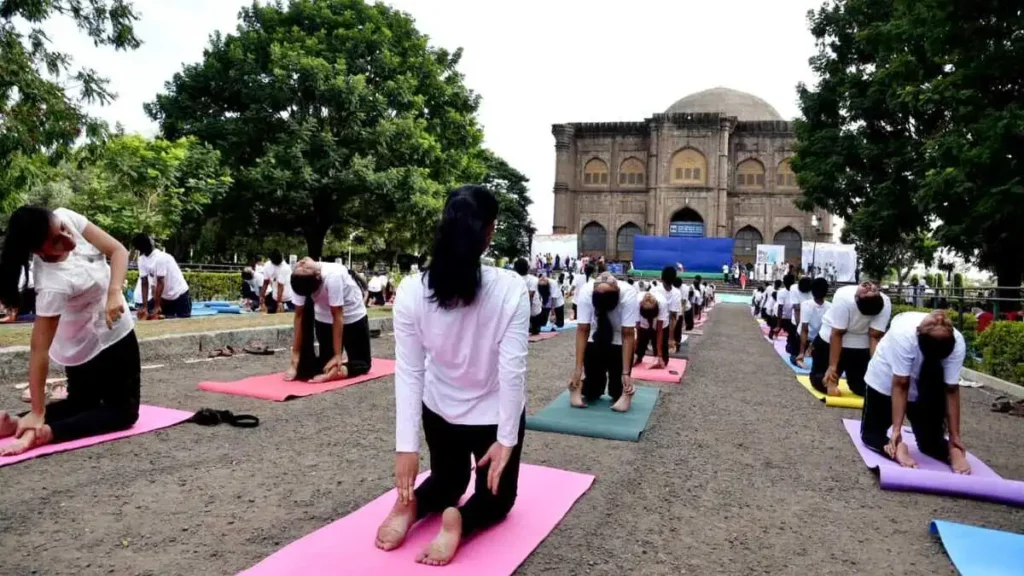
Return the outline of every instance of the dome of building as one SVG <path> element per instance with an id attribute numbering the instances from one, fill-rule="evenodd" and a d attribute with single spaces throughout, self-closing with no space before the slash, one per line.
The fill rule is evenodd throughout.
<path id="1" fill-rule="evenodd" d="M 690 94 L 679 100 L 666 110 L 666 114 L 681 113 L 721 113 L 727 116 L 735 116 L 740 121 L 782 120 L 781 116 L 772 106 L 762 99 L 751 94 L 723 87 L 718 87 Z"/>

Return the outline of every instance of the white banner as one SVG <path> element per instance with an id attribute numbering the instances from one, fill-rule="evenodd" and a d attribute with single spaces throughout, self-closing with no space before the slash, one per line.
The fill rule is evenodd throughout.
<path id="1" fill-rule="evenodd" d="M 756 265 L 766 264 L 773 266 L 777 263 L 785 261 L 785 247 L 782 245 L 772 245 L 758 244 L 756 247 Z"/>
<path id="2" fill-rule="evenodd" d="M 810 274 L 813 265 L 815 276 L 825 276 L 835 282 L 855 282 L 857 259 L 855 246 L 842 244 L 804 242 L 802 246 L 802 262 L 805 273 Z"/>
<path id="3" fill-rule="evenodd" d="M 551 234 L 549 235 L 535 235 L 532 240 L 530 263 L 535 262 L 538 256 L 545 258 L 549 254 L 552 259 L 556 256 L 560 256 L 560 261 L 564 262 L 567 258 L 571 258 L 575 259 L 578 255 L 578 236 L 574 234 Z"/>

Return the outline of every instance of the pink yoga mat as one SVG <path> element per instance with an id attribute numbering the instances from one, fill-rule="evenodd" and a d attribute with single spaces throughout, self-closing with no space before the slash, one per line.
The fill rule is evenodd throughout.
<path id="1" fill-rule="evenodd" d="M 682 359 L 670 358 L 665 369 L 654 369 L 649 367 L 655 362 L 645 360 L 641 366 L 634 366 L 632 370 L 632 377 L 637 380 L 641 380 L 650 382 L 673 383 L 680 383 L 687 366 L 687 360 Z"/>
<path id="2" fill-rule="evenodd" d="M 203 391 L 256 398 L 275 401 L 285 401 L 291 398 L 308 396 L 341 388 L 393 374 L 395 370 L 395 360 L 374 358 L 372 362 L 372 368 L 369 373 L 359 377 L 319 384 L 310 382 L 285 381 L 283 373 L 252 377 L 232 382 L 200 382 L 198 388 Z"/>
<path id="3" fill-rule="evenodd" d="M 528 339 L 529 342 L 537 342 L 547 340 L 558 336 L 559 332 L 542 332 L 544 333 L 534 335 L 530 335 Z"/>
<path id="4" fill-rule="evenodd" d="M 443 568 L 416 564 L 415 557 L 436 535 L 439 525 L 438 517 L 428 519 L 414 526 L 401 547 L 388 553 L 377 549 L 374 544 L 377 529 L 395 503 L 396 493 L 392 490 L 356 511 L 288 545 L 245 572 L 240 576 L 309 576 L 319 574 L 388 575 L 498 576 L 511 574 L 555 527 L 573 505 L 591 486 L 594 476 L 539 466 L 523 464 L 520 471 L 517 501 L 504 522 L 470 538 L 459 550 L 452 562 Z"/>
<path id="5" fill-rule="evenodd" d="M 860 439 L 860 420 L 844 419 L 844 426 L 866 465 L 879 473 L 880 487 L 890 490 L 921 492 L 961 496 L 993 501 L 1018 506 L 1024 506 L 1024 482 L 1004 479 L 972 454 L 968 453 L 967 458 L 972 470 L 971 475 L 960 475 L 953 473 L 948 465 L 924 455 L 918 450 L 913 433 L 908 429 L 904 430 L 903 437 L 910 451 L 911 457 L 919 464 L 917 469 L 903 468 L 893 461 L 866 447 Z"/>
<path id="6" fill-rule="evenodd" d="M 55 453 L 67 451 L 94 445 L 145 433 L 179 424 L 192 416 L 193 412 L 146 405 L 141 405 L 139 411 L 139 419 L 133 427 L 124 431 L 100 435 L 68 442 L 46 445 L 16 456 L 0 457 L 0 467 Z M 0 446 L 13 442 L 12 438 L 0 439 Z"/>

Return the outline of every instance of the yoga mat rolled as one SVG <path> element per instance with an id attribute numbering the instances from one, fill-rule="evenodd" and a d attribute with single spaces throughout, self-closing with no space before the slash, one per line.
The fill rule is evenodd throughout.
<path id="1" fill-rule="evenodd" d="M 852 392 L 849 388 L 846 379 L 840 379 L 838 388 L 841 396 L 837 397 L 833 396 L 829 396 L 813 388 L 811 384 L 809 376 L 802 376 L 797 376 L 797 381 L 809 392 L 816 398 L 824 402 L 827 407 L 833 407 L 857 409 L 862 409 L 864 401 L 862 397 Z"/>
<path id="2" fill-rule="evenodd" d="M 518 483 L 516 503 L 503 521 L 465 541 L 449 564 L 441 568 L 416 563 L 415 558 L 429 543 L 440 529 L 437 515 L 414 525 L 400 548 L 386 552 L 376 548 L 374 542 L 377 529 L 395 503 L 396 491 L 392 490 L 352 513 L 288 545 L 244 572 L 240 576 L 307 576 L 323 574 L 382 575 L 504 576 L 510 575 L 553 530 L 574 504 L 592 485 L 594 476 L 522 463 Z M 428 473 L 423 473 L 417 479 L 421 482 Z M 472 478 L 469 487 L 475 486 Z"/>
<path id="3" fill-rule="evenodd" d="M 219 314 L 241 314 L 241 308 L 238 306 L 224 306 L 218 307 L 211 308 Z"/>
<path id="4" fill-rule="evenodd" d="M 654 369 L 651 367 L 655 361 L 645 359 L 642 365 L 633 367 L 631 372 L 634 379 L 650 382 L 669 383 L 680 383 L 687 367 L 687 360 L 671 358 L 664 369 Z"/>
<path id="5" fill-rule="evenodd" d="M 933 520 L 930 525 L 931 534 L 939 536 L 947 553 L 958 572 L 963 576 L 1019 576 L 1024 573 L 1024 535 L 979 527 L 942 520 Z"/>
<path id="6" fill-rule="evenodd" d="M 292 398 L 308 396 L 341 388 L 393 374 L 395 370 L 395 360 L 373 358 L 370 373 L 358 377 L 324 383 L 285 381 L 283 373 L 251 377 L 231 382 L 200 382 L 197 389 L 209 392 L 242 396 L 274 401 L 285 401 Z"/>
<path id="7" fill-rule="evenodd" d="M 967 497 L 1024 507 L 1024 482 L 1004 479 L 971 453 L 966 454 L 971 468 L 971 475 L 954 474 L 949 465 L 922 454 L 910 429 L 904 429 L 902 435 L 912 457 L 918 465 L 917 469 L 906 468 L 867 447 L 860 439 L 860 427 L 862 423 L 858 420 L 844 419 L 844 427 L 866 465 L 879 474 L 880 487 L 888 490 L 920 492 Z"/>
<path id="8" fill-rule="evenodd" d="M 526 417 L 527 429 L 605 439 L 638 442 L 656 405 L 659 392 L 657 388 L 637 386 L 629 412 L 623 413 L 611 411 L 611 399 L 605 395 L 597 401 L 589 404 L 587 408 L 572 408 L 569 403 L 569 390 L 564 391 L 550 404 L 535 415 Z"/>
<path id="9" fill-rule="evenodd" d="M 566 321 L 562 327 L 557 327 L 554 323 L 550 322 L 548 324 L 541 328 L 541 332 L 550 332 L 554 333 L 575 330 L 577 329 L 578 325 L 576 321 Z"/>
<path id="10" fill-rule="evenodd" d="M 100 435 L 67 442 L 45 445 L 15 456 L 0 456 L 0 467 L 51 454 L 73 450 L 136 435 L 142 434 L 179 424 L 192 416 L 192 412 L 147 405 L 141 405 L 139 409 L 139 417 L 135 425 L 127 430 Z M 13 438 L 0 439 L 0 446 L 15 442 Z"/>
<path id="11" fill-rule="evenodd" d="M 224 301 L 207 301 L 205 302 L 199 302 L 198 304 L 208 307 L 214 308 L 223 307 L 227 307 L 236 306 L 237 304 L 232 302 Z"/>
<path id="12" fill-rule="evenodd" d="M 214 316 L 218 314 L 217 310 L 208 308 L 193 308 L 191 312 L 191 317 L 195 317 Z"/>
<path id="13" fill-rule="evenodd" d="M 538 342 L 550 339 L 558 336 L 558 332 L 542 332 L 544 333 L 533 335 L 529 335 L 528 342 Z"/>

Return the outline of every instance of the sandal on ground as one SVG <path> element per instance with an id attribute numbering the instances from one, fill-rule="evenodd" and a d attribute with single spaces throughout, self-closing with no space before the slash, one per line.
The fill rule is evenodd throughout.
<path id="1" fill-rule="evenodd" d="M 225 346 L 225 347 L 216 349 L 210 352 L 208 356 L 209 358 L 226 357 L 233 357 L 236 353 L 235 349 L 231 346 Z"/>
<path id="2" fill-rule="evenodd" d="M 236 415 L 229 411 L 225 410 L 215 410 L 207 408 L 203 408 L 196 412 L 188 421 L 194 423 L 205 426 L 215 426 L 221 423 L 225 423 L 235 427 L 246 428 L 253 428 L 258 426 L 260 421 L 258 417 L 251 415 L 244 414 Z"/>
<path id="3" fill-rule="evenodd" d="M 380 337 L 382 333 L 381 329 L 370 329 L 369 333 L 370 337 L 375 339 Z"/>
<path id="4" fill-rule="evenodd" d="M 1017 400 L 1014 404 L 1011 409 L 1007 413 L 1013 416 L 1024 417 L 1024 400 Z"/>
<path id="5" fill-rule="evenodd" d="M 262 342 L 258 341 L 252 341 L 243 348 L 243 351 L 249 354 L 263 356 L 274 355 L 275 352 Z"/>
<path id="6" fill-rule="evenodd" d="M 1006 396 L 999 396 L 991 403 L 991 411 L 1001 413 L 1009 413 L 1014 407 L 1013 403 L 1010 402 Z"/>

